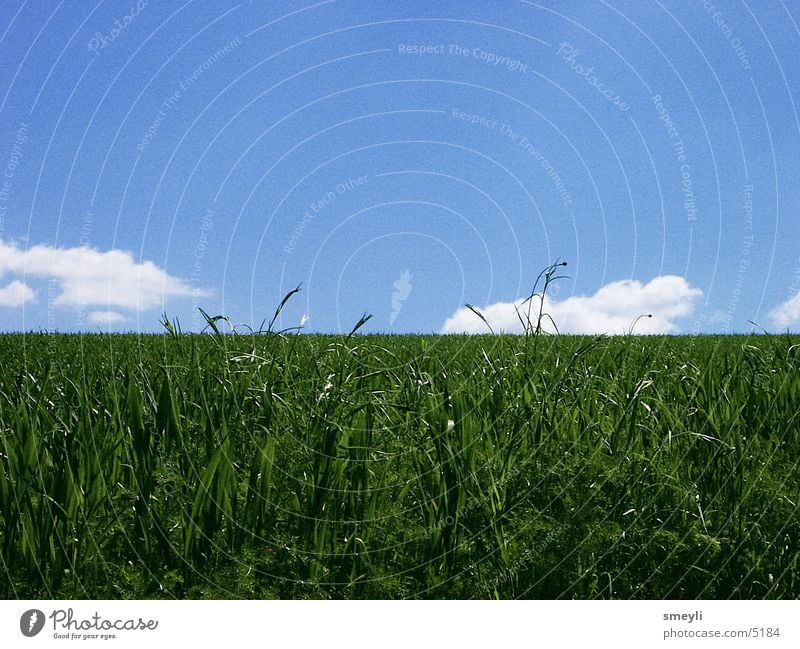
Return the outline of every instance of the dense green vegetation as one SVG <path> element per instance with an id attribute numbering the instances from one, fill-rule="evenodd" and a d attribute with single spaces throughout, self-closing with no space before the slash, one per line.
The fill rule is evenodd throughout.
<path id="1" fill-rule="evenodd" d="M 0 342 L 0 596 L 8 598 L 275 598 L 797 598 L 800 594 L 800 370 L 800 339 L 788 337 L 460 337 L 179 335 L 4 335 Z"/>

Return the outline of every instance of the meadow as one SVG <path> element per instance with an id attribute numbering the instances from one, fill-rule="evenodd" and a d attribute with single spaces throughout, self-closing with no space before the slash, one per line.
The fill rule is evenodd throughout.
<path id="1" fill-rule="evenodd" d="M 0 344 L 0 597 L 15 598 L 795 598 L 800 597 L 800 338 L 788 336 L 364 336 L 185 334 L 172 330 L 167 335 L 1 335 Z"/>

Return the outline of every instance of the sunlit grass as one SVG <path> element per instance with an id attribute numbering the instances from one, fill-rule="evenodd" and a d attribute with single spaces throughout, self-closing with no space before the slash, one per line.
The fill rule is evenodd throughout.
<path id="1" fill-rule="evenodd" d="M 209 316 L 210 335 L 187 335 L 165 317 L 165 336 L 0 335 L 0 595 L 7 597 L 514 597 L 797 598 L 799 591 L 800 377 L 796 337 L 542 337 L 532 346 L 528 336 L 308 336 L 276 334 L 272 325 L 249 335 L 224 334 Z M 538 329 L 544 315 L 530 319 Z"/>

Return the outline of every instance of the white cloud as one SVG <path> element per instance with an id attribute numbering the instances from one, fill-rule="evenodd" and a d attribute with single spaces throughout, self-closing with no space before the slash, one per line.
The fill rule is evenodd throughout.
<path id="1" fill-rule="evenodd" d="M 168 296 L 208 295 L 205 291 L 195 290 L 185 281 L 170 275 L 150 261 L 137 262 L 131 252 L 120 250 L 100 251 L 85 246 L 69 248 L 58 248 L 47 245 L 38 245 L 25 249 L 0 241 L 0 276 L 8 272 L 26 277 L 41 277 L 56 281 L 61 290 L 54 300 L 55 306 L 101 306 L 144 310 L 159 307 Z"/>
<path id="2" fill-rule="evenodd" d="M 125 315 L 110 310 L 108 311 L 94 311 L 89 313 L 87 317 L 89 323 L 108 326 L 109 325 L 125 320 Z"/>
<path id="3" fill-rule="evenodd" d="M 800 291 L 793 297 L 778 305 L 769 312 L 769 316 L 775 325 L 783 329 L 787 328 L 793 325 L 797 326 L 800 325 Z"/>
<path id="4" fill-rule="evenodd" d="M 27 302 L 35 299 L 34 291 L 24 283 L 17 280 L 14 280 L 4 287 L 0 288 L 0 306 L 11 307 L 18 307 Z"/>
<path id="5" fill-rule="evenodd" d="M 604 285 L 592 296 L 575 296 L 558 301 L 546 297 L 543 311 L 551 315 L 560 333 L 585 334 L 625 334 L 640 314 L 652 314 L 652 318 L 641 318 L 636 324 L 634 331 L 638 334 L 653 334 L 674 333 L 679 329 L 674 320 L 691 315 L 695 307 L 695 302 L 702 294 L 701 290 L 690 286 L 683 277 L 669 275 L 657 277 L 645 284 L 632 280 L 623 280 Z M 519 300 L 512 302 L 497 302 L 479 310 L 496 332 L 522 333 L 523 327 L 517 314 L 517 308 L 523 316 L 523 321 L 527 321 L 528 305 Z M 486 325 L 468 308 L 460 308 L 443 326 L 442 333 L 488 333 Z M 534 327 L 539 309 L 539 298 L 533 298 L 531 312 L 531 320 Z M 546 331 L 555 331 L 548 318 L 542 323 Z"/>

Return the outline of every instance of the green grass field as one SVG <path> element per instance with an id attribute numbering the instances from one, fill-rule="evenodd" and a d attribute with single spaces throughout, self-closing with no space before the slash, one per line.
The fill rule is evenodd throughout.
<path id="1" fill-rule="evenodd" d="M 15 598 L 793 598 L 800 596 L 800 338 L 787 336 L 701 337 L 432 336 L 184 335 L 0 335 L 0 597 Z"/>

